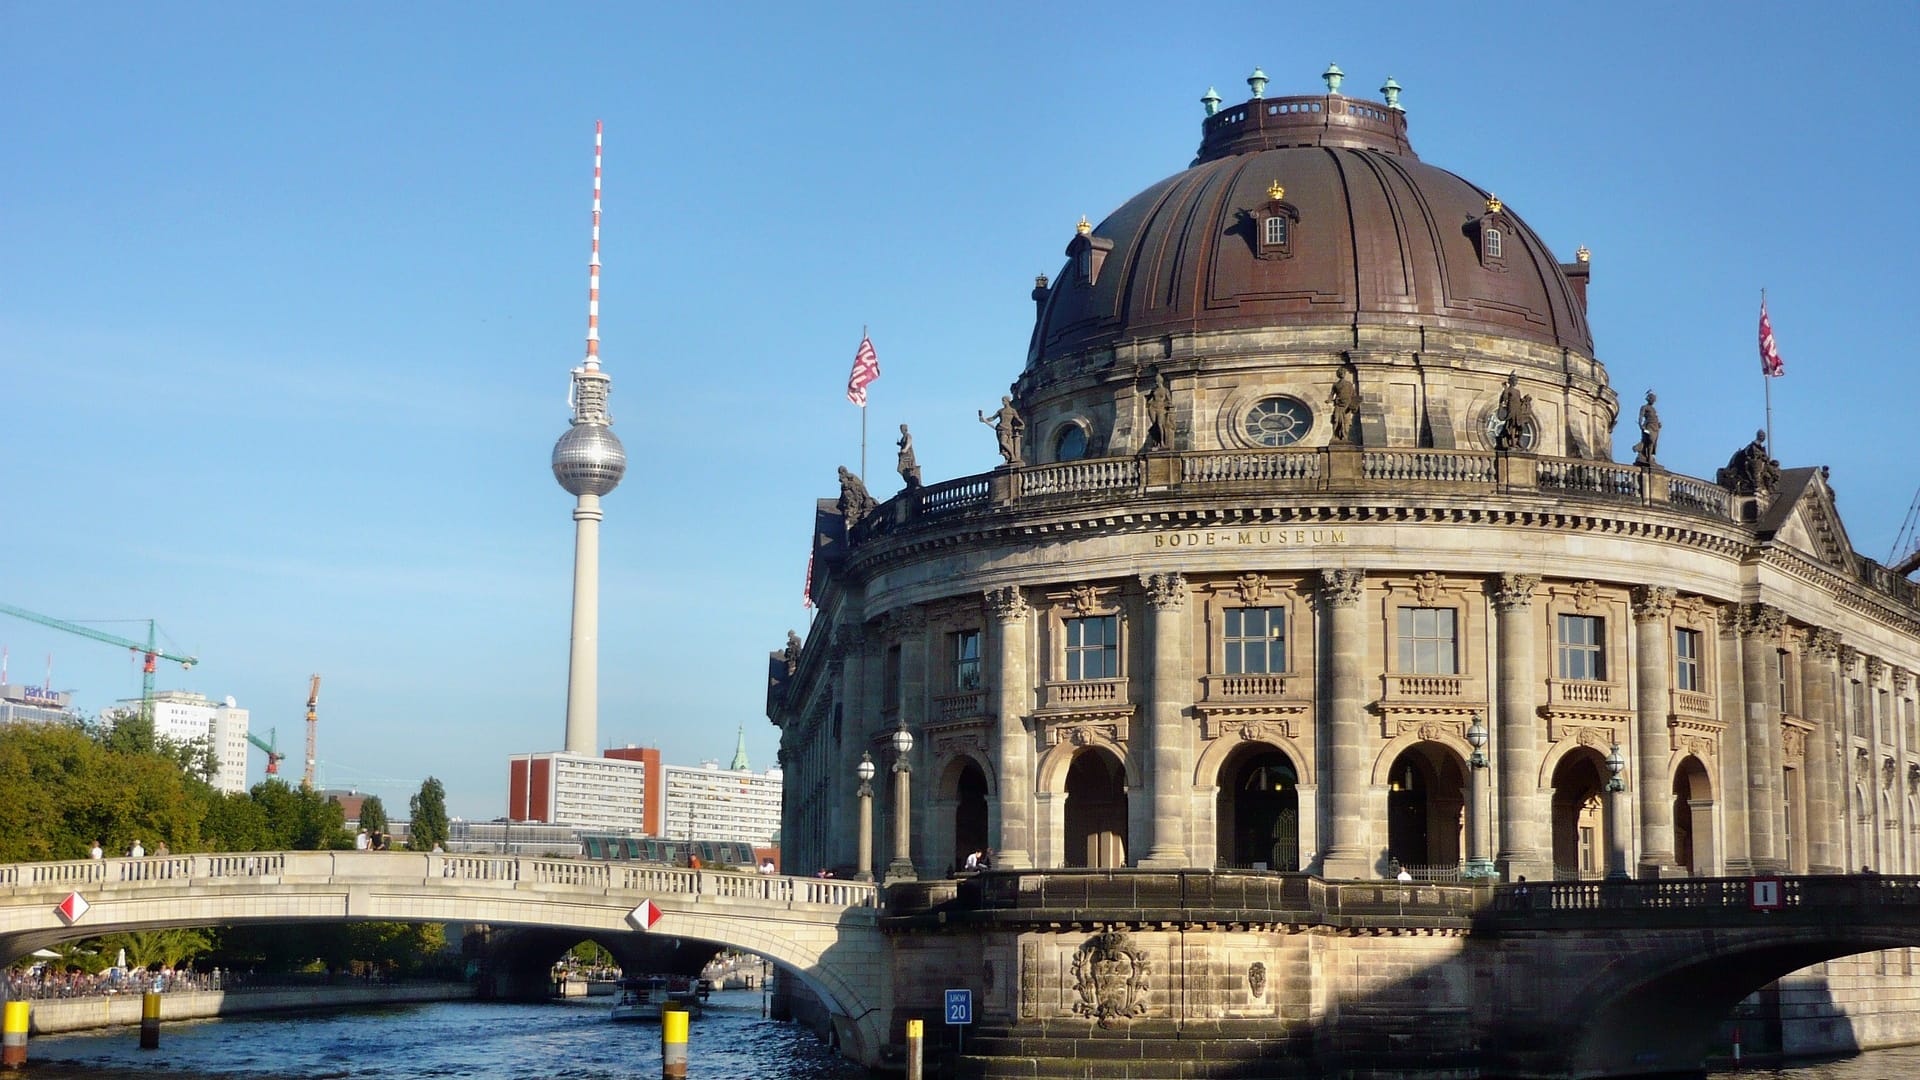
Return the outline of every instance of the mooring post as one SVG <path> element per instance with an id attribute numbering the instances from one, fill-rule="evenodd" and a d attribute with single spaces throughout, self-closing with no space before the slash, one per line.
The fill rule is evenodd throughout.
<path id="1" fill-rule="evenodd" d="M 688 1056 L 689 1012 L 684 1008 L 671 1003 L 662 1010 L 662 1080 L 684 1080 L 688 1074 Z"/>
<path id="2" fill-rule="evenodd" d="M 908 1020 L 906 1026 L 907 1053 L 906 1080 L 923 1080 L 923 1021 L 917 1018 Z"/>
<path id="3" fill-rule="evenodd" d="M 161 994 L 154 990 L 146 990 L 142 998 L 142 1018 L 140 1028 L 140 1048 L 144 1050 L 155 1050 L 159 1049 L 160 1032 Z"/>
<path id="4" fill-rule="evenodd" d="M 26 1064 L 30 1021 L 30 1003 L 23 1001 L 6 1001 L 4 1007 L 4 1019 L 0 1026 L 0 1065 L 10 1069 L 18 1069 Z"/>

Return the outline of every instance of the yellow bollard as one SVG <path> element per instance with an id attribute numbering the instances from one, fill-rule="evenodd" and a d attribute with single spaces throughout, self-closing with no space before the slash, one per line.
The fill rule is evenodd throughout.
<path id="1" fill-rule="evenodd" d="M 4 1022 L 0 1026 L 0 1065 L 14 1070 L 23 1067 L 27 1059 L 27 1050 L 30 1021 L 30 1004 L 23 1001 L 7 1001 L 4 1006 Z"/>
<path id="2" fill-rule="evenodd" d="M 684 1080 L 688 1074 L 688 1055 L 689 1013 L 686 1009 L 669 1004 L 662 1012 L 662 1032 L 663 1080 Z"/>
<path id="3" fill-rule="evenodd" d="M 160 1032 L 161 994 L 157 991 L 149 990 L 142 995 L 142 1017 L 140 1029 L 140 1048 L 144 1050 L 155 1050 L 159 1049 Z"/>
<path id="4" fill-rule="evenodd" d="M 923 1080 L 923 1020 L 916 1018 L 907 1020 L 906 1030 L 907 1046 L 907 1080 Z"/>

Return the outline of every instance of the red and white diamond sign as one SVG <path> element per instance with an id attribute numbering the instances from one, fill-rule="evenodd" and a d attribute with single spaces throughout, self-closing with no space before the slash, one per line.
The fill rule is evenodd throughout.
<path id="1" fill-rule="evenodd" d="M 644 900 L 626 916 L 626 921 L 636 929 L 644 932 L 649 931 L 660 921 L 664 913 L 652 900 Z"/>
<path id="2" fill-rule="evenodd" d="M 57 905 L 55 911 L 67 925 L 72 925 L 85 915 L 91 905 L 77 892 L 72 892 Z"/>

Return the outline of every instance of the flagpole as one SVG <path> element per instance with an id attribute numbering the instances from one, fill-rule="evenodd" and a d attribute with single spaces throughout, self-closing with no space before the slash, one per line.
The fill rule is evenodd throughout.
<path id="1" fill-rule="evenodd" d="M 867 408 L 863 395 L 863 400 L 861 404 L 861 421 L 860 479 L 864 485 L 864 481 L 867 447 Z M 867 339 L 869 327 L 863 323 L 862 339 L 863 343 Z"/>
<path id="2" fill-rule="evenodd" d="M 1772 376 L 1763 363 L 1763 382 L 1765 390 L 1765 415 L 1768 452 L 1767 456 L 1775 460 L 1780 460 L 1780 454 L 1772 433 L 1771 386 Z M 1763 314 L 1766 309 L 1766 289 L 1762 287 L 1762 300 Z"/>

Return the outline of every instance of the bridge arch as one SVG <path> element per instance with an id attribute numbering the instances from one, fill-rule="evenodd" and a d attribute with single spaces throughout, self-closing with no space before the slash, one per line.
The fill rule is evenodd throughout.
<path id="1" fill-rule="evenodd" d="M 862 882 L 566 860 L 403 852 L 328 852 L 197 855 L 0 866 L 0 957 L 12 959 L 49 944 L 123 931 L 194 926 L 351 921 L 452 922 L 559 931 L 576 939 L 641 934 L 628 918 L 644 900 L 662 913 L 652 932 L 758 954 L 801 981 L 827 1006 L 844 1054 L 866 1064 L 877 1064 L 888 1032 L 890 987 L 874 886 Z M 78 894 L 89 906 L 80 917 L 65 922 L 55 909 L 70 894 Z"/>

